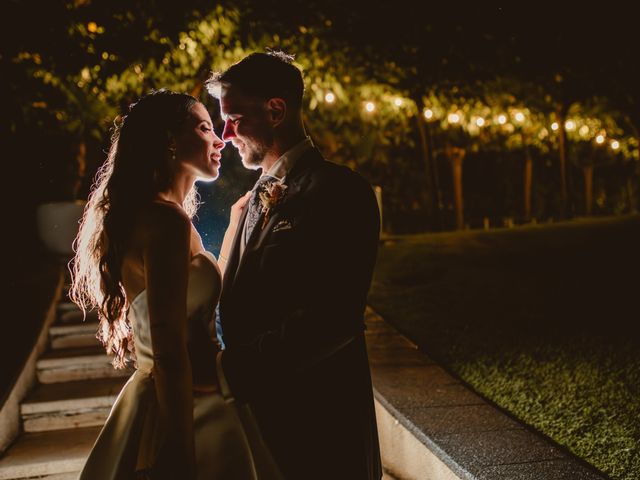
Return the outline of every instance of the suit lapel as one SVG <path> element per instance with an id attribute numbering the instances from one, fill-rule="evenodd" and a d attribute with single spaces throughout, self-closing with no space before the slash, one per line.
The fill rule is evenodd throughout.
<path id="1" fill-rule="evenodd" d="M 225 270 L 223 281 L 223 288 L 222 293 L 228 292 L 235 278 L 240 262 L 240 242 L 242 241 L 244 226 L 248 210 L 248 208 L 245 208 L 240 218 L 231 249 Z"/>
<path id="2" fill-rule="evenodd" d="M 316 148 L 312 148 L 311 150 L 298 159 L 285 181 L 287 188 L 286 194 L 281 204 L 277 205 L 271 213 L 270 217 L 265 226 L 261 228 L 264 218 L 264 213 L 261 214 L 257 224 L 248 240 L 244 253 L 238 262 L 237 267 L 233 269 L 234 274 L 229 280 L 228 285 L 225 281 L 225 287 L 230 287 L 234 279 L 241 271 L 246 257 L 250 250 L 254 251 L 260 248 L 268 237 L 276 223 L 280 218 L 282 210 L 295 201 L 296 197 L 303 192 L 307 184 L 310 179 L 306 174 L 313 165 L 324 160 L 321 154 Z M 247 211 L 246 209 L 243 213 L 243 222 Z"/>

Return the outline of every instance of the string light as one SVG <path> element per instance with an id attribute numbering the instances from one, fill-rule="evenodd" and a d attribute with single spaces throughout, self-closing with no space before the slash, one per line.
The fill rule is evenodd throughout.
<path id="1" fill-rule="evenodd" d="M 582 124 L 579 129 L 575 120 L 570 119 L 565 121 L 564 126 L 567 131 L 575 131 L 577 128 L 579 135 L 583 138 L 588 138 L 591 131 L 590 127 L 585 122 L 592 119 L 580 119 Z M 447 115 L 448 124 L 457 125 L 463 121 L 463 115 L 453 112 Z M 508 123 L 508 116 L 502 112 L 497 118 L 499 124 L 505 126 L 510 132 L 514 132 L 514 125 Z M 480 116 L 472 116 L 470 122 L 480 128 L 487 125 L 487 120 Z M 526 121 L 526 114 L 520 111 L 512 111 L 510 113 L 517 123 L 522 123 Z M 365 112 L 372 113 L 377 109 L 377 105 L 372 101 L 367 101 L 364 105 Z M 594 139 L 598 145 L 603 145 L 606 141 L 606 132 L 602 130 Z M 425 119 L 430 120 L 435 119 L 435 112 L 430 108 L 424 108 L 423 113 Z M 324 100 L 328 103 L 334 103 L 337 99 L 333 92 L 328 91 L 324 96 Z M 610 140 L 608 144 L 612 150 L 619 150 L 621 146 L 619 141 L 615 140 Z M 400 97 L 394 97 L 392 101 L 396 107 L 400 107 L 404 104 L 404 100 Z M 542 140 L 550 133 L 546 128 L 542 128 L 538 133 L 538 138 Z M 550 124 L 550 128 L 553 132 L 560 130 L 560 125 L 556 120 Z M 139 65 L 135 65 L 133 69 L 137 72 L 141 69 Z"/>
<path id="2" fill-rule="evenodd" d="M 89 22 L 87 25 L 87 30 L 92 33 L 96 33 L 98 31 L 98 27 L 96 23 L 94 22 Z"/>

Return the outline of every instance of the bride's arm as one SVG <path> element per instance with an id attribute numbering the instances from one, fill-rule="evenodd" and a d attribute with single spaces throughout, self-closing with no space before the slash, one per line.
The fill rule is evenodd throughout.
<path id="1" fill-rule="evenodd" d="M 166 439 L 159 453 L 155 467 L 161 478 L 195 478 L 195 453 L 193 423 L 192 375 L 187 346 L 186 318 L 188 273 L 190 258 L 190 238 L 191 224 L 187 216 L 180 209 L 164 205 L 153 205 L 147 220 L 147 233 L 144 250 L 145 275 L 152 346 L 154 354 L 153 376 L 161 421 L 166 430 Z"/>
<path id="2" fill-rule="evenodd" d="M 229 225 L 224 236 L 218 259 L 218 264 L 221 270 L 222 276 L 224 274 L 231 249 L 239 224 L 241 216 L 251 196 L 251 192 L 248 192 L 232 205 L 231 209 Z"/>

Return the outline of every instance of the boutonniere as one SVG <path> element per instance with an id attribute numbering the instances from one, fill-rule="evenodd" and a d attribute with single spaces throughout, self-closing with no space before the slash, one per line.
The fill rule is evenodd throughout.
<path id="1" fill-rule="evenodd" d="M 278 180 L 274 180 L 265 183 L 261 191 L 259 192 L 259 196 L 262 207 L 262 213 L 265 214 L 263 219 L 262 228 L 264 228 L 270 217 L 271 209 L 281 203 L 286 193 L 287 185 Z"/>

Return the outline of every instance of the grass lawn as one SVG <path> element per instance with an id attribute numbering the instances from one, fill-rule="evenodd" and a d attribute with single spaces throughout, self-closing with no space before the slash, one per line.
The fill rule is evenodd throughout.
<path id="1" fill-rule="evenodd" d="M 569 449 L 616 480 L 640 479 L 640 215 L 501 230 L 427 234 L 393 238 L 381 248 L 369 302 L 375 310 L 436 360 L 493 402 Z"/>

